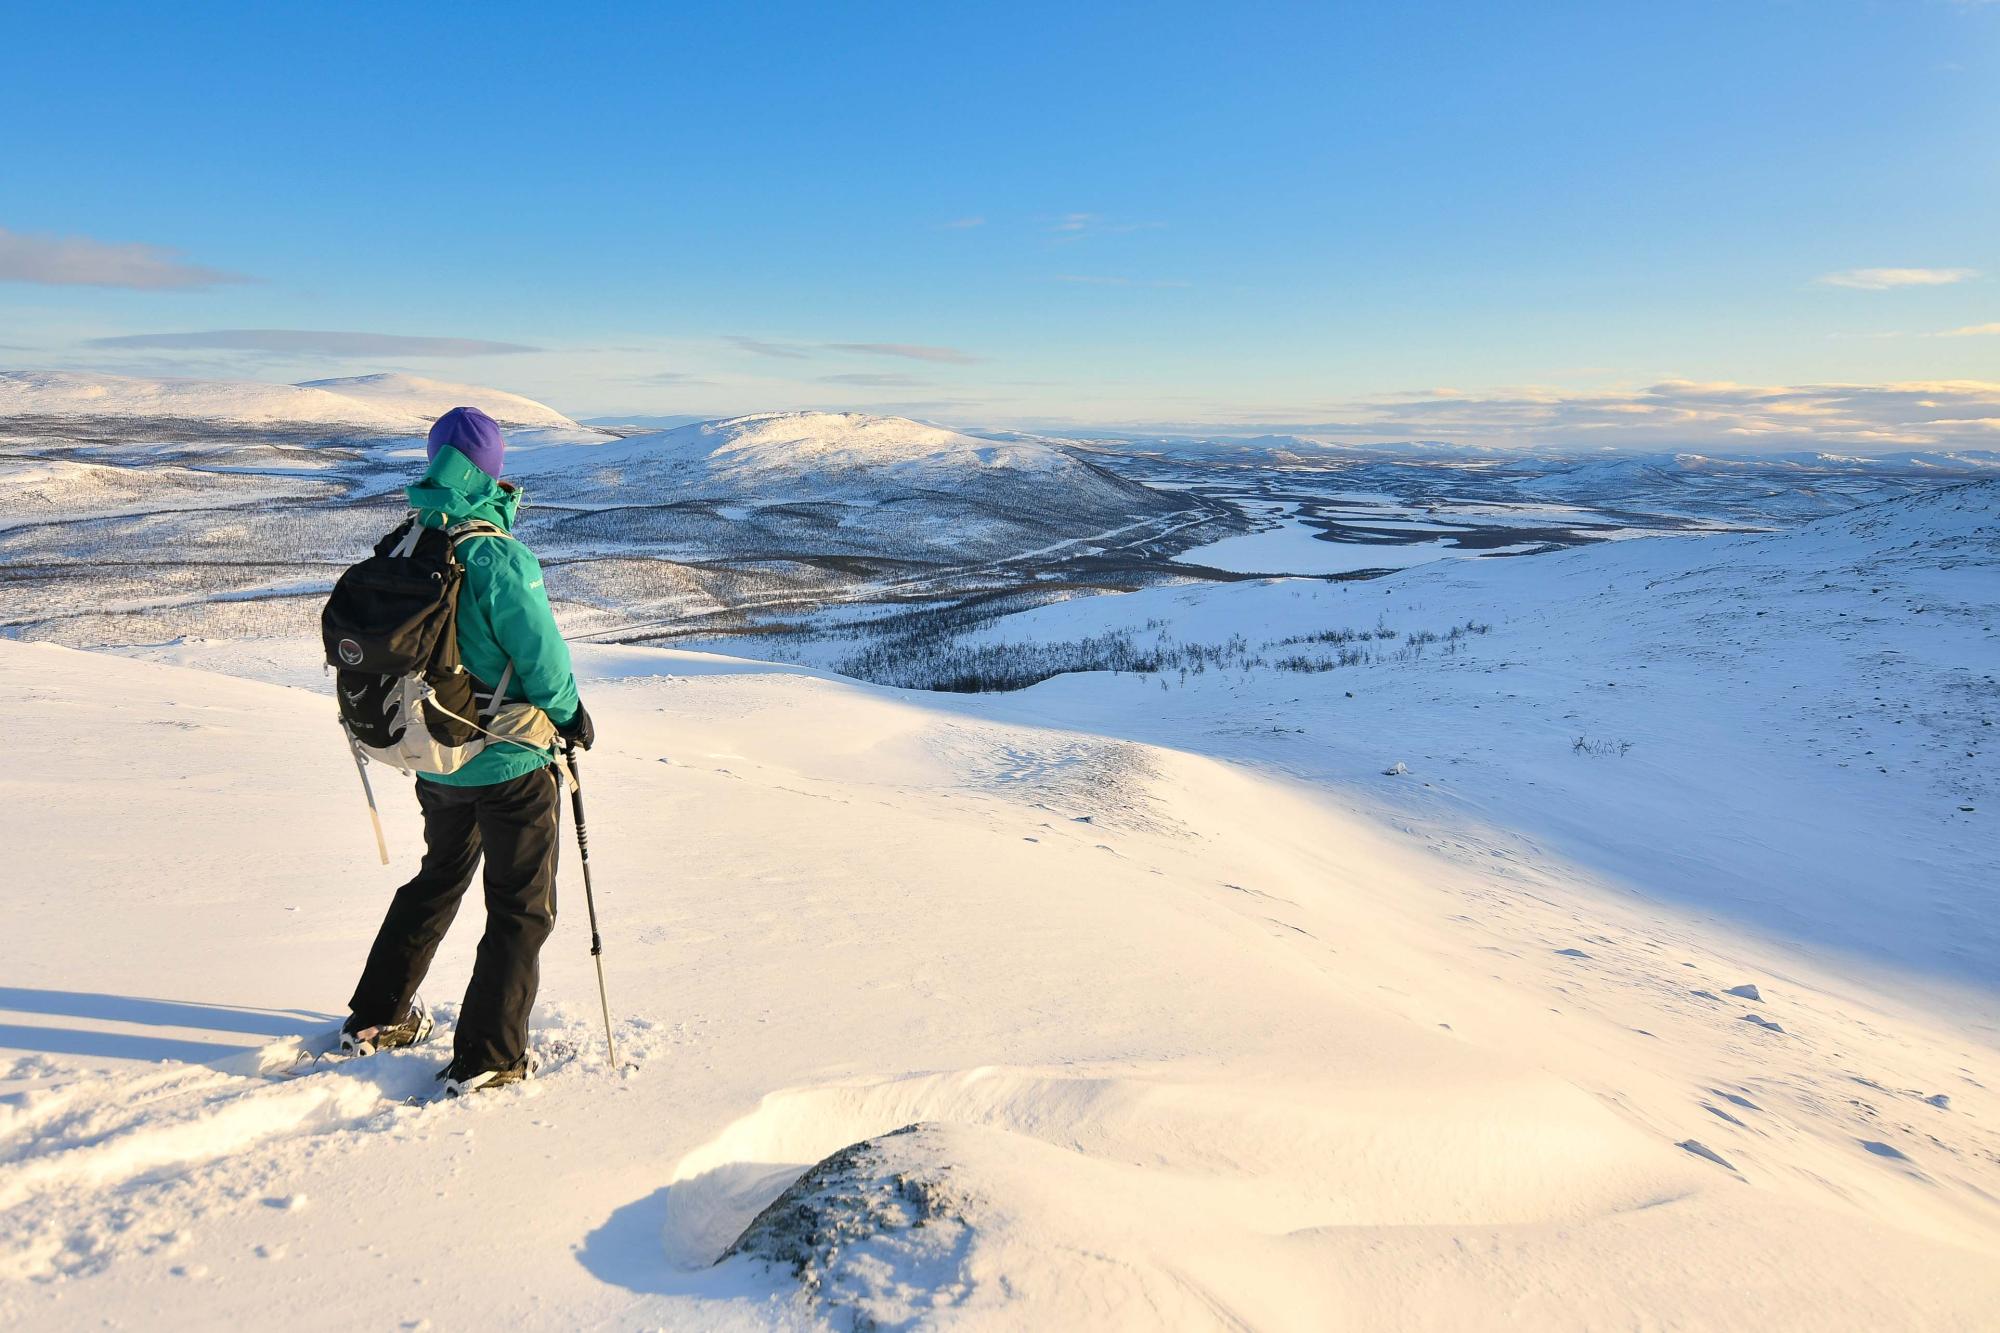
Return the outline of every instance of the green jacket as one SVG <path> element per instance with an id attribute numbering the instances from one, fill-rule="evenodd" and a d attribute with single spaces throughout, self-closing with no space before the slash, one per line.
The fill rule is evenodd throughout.
<path id="1" fill-rule="evenodd" d="M 511 661 L 513 669 L 505 699 L 529 701 L 545 710 L 559 727 L 573 721 L 579 702 L 569 651 L 557 628 L 536 557 L 519 541 L 487 537 L 463 542 L 458 551 L 465 568 L 456 623 L 461 661 L 486 686 L 497 685 Z M 442 528 L 469 519 L 484 519 L 510 533 L 524 492 L 487 475 L 454 448 L 441 447 L 421 481 L 407 488 L 408 501 L 425 527 Z M 452 775 L 425 774 L 430 781 L 453 786 L 482 786 L 507 781 L 549 764 L 552 754 L 494 742 Z"/>

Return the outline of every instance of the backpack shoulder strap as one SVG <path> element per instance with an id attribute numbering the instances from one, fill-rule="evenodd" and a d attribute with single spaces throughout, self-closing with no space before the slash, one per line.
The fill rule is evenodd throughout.
<path id="1" fill-rule="evenodd" d="M 444 530 L 455 548 L 460 541 L 476 537 L 493 537 L 505 540 L 516 540 L 512 535 L 496 525 L 481 519 L 468 519 L 456 524 L 451 525 Z"/>
<path id="2" fill-rule="evenodd" d="M 412 555 L 423 530 L 416 511 L 412 510 L 405 519 L 402 538 L 391 548 L 388 554 L 396 558 L 407 558 Z M 392 530 L 391 537 L 396 534 Z"/>

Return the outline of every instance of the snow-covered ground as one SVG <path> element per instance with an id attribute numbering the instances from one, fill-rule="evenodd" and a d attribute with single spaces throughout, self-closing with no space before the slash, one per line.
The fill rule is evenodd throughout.
<path id="1" fill-rule="evenodd" d="M 979 630 L 1000 640 L 1129 628 L 1186 642 L 1368 630 L 1372 659 L 1313 673 L 1257 665 L 1170 676 L 1065 676 L 1012 696 L 936 697 L 711 655 L 581 647 L 578 666 L 604 742 L 584 762 L 612 1001 L 627 1070 L 606 1068 L 572 860 L 546 969 L 539 1035 L 581 1047 L 534 1084 L 469 1104 L 411 1110 L 439 1054 L 402 1053 L 281 1083 L 260 1075 L 291 1035 L 335 1019 L 387 896 L 417 850 L 413 801 L 380 775 L 396 867 L 379 866 L 308 642 L 177 644 L 127 658 L 0 641 L 0 695 L 22 754 L 0 795 L 12 890 L 0 965 L 0 1316 L 28 1326 L 855 1326 L 1981 1328 L 2000 1300 L 2000 1121 L 1994 883 L 1996 488 L 1946 490 L 1769 536 L 1632 540 L 1528 559 L 1447 561 L 1365 584 L 1276 580 L 1073 600 Z M 455 999 L 476 933 L 472 908 L 433 970 L 432 1001 Z M 1267 652 L 1339 654 L 1338 636 Z"/>
<path id="2" fill-rule="evenodd" d="M 0 941 L 0 1322 L 28 1326 L 579 1327 L 1985 1327 L 2000 1304 L 2000 842 L 1991 725 L 2000 713 L 2000 483 L 1940 485 L 1953 460 L 1800 460 L 1798 479 L 1707 459 L 1507 460 L 1414 446 L 1378 464 L 1288 445 L 1160 458 L 850 414 L 768 414 L 619 439 L 515 394 L 391 375 L 274 385 L 0 374 L 2 635 L 53 635 L 120 656 L 0 639 L 0 699 L 21 759 L 0 782 L 11 913 Z M 380 867 L 309 637 L 228 638 L 306 622 L 331 571 L 386 523 L 430 416 L 462 401 L 505 419 L 560 613 L 580 637 L 822 598 L 821 635 L 725 644 L 847 661 L 875 613 L 978 572 L 985 588 L 1053 578 L 1050 597 L 1169 579 L 1002 616 L 923 612 L 889 653 L 1153 661 L 1145 672 L 1066 674 L 1011 695 L 937 696 L 731 657 L 578 644 L 578 668 L 605 741 L 584 762 L 623 1069 L 606 1066 L 572 862 L 538 1018 L 547 1076 L 476 1103 L 415 1110 L 444 1046 L 279 1080 L 300 1035 L 334 1023 L 389 893 L 414 864 L 419 832 L 404 782 L 378 773 L 396 866 Z M 426 988 L 448 1024 L 478 930 L 473 905 Z M 763 585 L 718 580 L 714 558 L 826 560 Z M 1396 565 L 1380 580 L 1197 577 L 1337 574 Z"/>
<path id="3" fill-rule="evenodd" d="M 1991 742 L 2000 712 L 2000 481 L 1930 491 L 1770 535 L 1636 539 L 1525 559 L 1451 560 L 1361 584 L 1274 580 L 1077 599 L 1009 617 L 965 637 L 967 646 L 1072 640 L 1125 631 L 1144 643 L 1218 644 L 1238 635 L 1249 654 L 1308 668 L 1305 672 L 1215 669 L 1168 680 L 1071 676 L 1030 691 L 1032 716 L 1248 762 L 1316 784 L 1358 785 L 1385 818 L 1429 829 L 1439 845 L 1499 843 L 1562 853 L 1651 898 L 1671 900 L 1846 965 L 1863 959 L 1905 970 L 1904 983 L 1963 982 L 2000 992 L 2000 833 L 2000 759 Z M 1014 716 L 1015 695 L 985 701 L 995 716 Z M 1368 663 L 1337 666 L 1342 652 L 1367 654 Z M 1400 761 L 1411 773 L 1387 778 L 1380 770 Z"/>

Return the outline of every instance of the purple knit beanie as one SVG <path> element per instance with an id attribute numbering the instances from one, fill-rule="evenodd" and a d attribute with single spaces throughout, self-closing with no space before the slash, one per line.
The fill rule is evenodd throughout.
<path id="1" fill-rule="evenodd" d="M 443 446 L 453 447 L 489 476 L 497 480 L 502 474 L 505 443 L 500 427 L 491 417 L 476 407 L 462 406 L 449 410 L 435 422 L 428 432 L 427 454 L 432 460 Z"/>

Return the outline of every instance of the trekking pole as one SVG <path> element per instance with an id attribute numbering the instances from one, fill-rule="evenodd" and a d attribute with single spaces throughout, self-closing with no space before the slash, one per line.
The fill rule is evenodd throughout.
<path id="1" fill-rule="evenodd" d="M 616 1070 L 617 1062 L 602 961 L 602 944 L 595 911 L 589 862 L 586 824 L 574 743 L 567 742 L 564 749 L 564 759 L 569 771 L 574 820 L 585 889 L 587 912 L 591 935 L 591 953 L 596 969 L 610 1065 Z"/>
<path id="2" fill-rule="evenodd" d="M 383 829 L 371 784 L 365 770 L 366 759 L 350 733 L 350 747 L 365 793 L 381 864 L 387 867 L 390 863 Z"/>

